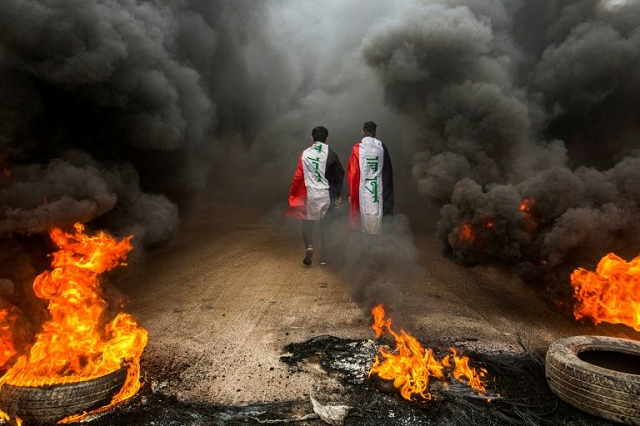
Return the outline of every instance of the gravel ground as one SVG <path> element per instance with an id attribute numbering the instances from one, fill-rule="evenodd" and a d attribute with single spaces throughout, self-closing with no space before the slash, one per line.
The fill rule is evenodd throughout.
<path id="1" fill-rule="evenodd" d="M 308 396 L 340 385 L 322 370 L 312 368 L 293 374 L 280 359 L 285 345 L 326 334 L 353 339 L 372 339 L 367 303 L 357 304 L 352 296 L 363 291 L 361 286 L 355 286 L 347 262 L 334 257 L 328 267 L 302 265 L 303 250 L 298 224 L 283 221 L 281 208 L 247 205 L 218 205 L 202 201 L 190 210 L 179 234 L 168 244 L 145 253 L 125 282 L 117 284 L 130 299 L 129 309 L 149 331 L 149 342 L 143 361 L 148 373 L 146 386 L 158 398 L 196 406 L 242 406 L 308 400 Z M 517 335 L 534 350 L 543 351 L 551 341 L 564 336 L 579 334 L 604 334 L 638 338 L 638 334 L 621 327 L 593 327 L 578 323 L 543 300 L 513 272 L 497 266 L 462 267 L 442 256 L 440 243 L 428 228 L 406 238 L 415 251 L 412 260 L 391 265 L 397 270 L 389 279 L 393 315 L 405 329 L 427 343 L 444 347 L 451 345 L 484 353 L 516 353 L 520 350 Z M 334 228 L 338 241 L 348 233 L 341 217 Z"/>

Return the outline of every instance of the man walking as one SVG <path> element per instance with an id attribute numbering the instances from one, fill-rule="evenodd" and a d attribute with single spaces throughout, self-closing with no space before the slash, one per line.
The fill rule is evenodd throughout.
<path id="1" fill-rule="evenodd" d="M 313 226 L 314 222 L 320 221 L 321 237 L 321 258 L 320 265 L 324 266 L 328 264 L 328 235 L 330 220 L 334 209 L 340 205 L 344 174 L 344 170 L 337 155 L 326 142 L 329 134 L 328 130 L 322 126 L 317 126 L 312 130 L 311 137 L 312 145 L 304 151 L 300 157 L 290 190 L 289 197 L 289 208 L 287 212 L 287 217 L 302 219 L 302 228 L 303 238 L 306 250 L 303 262 L 307 266 L 311 265 L 314 253 L 313 238 Z"/>
<path id="2" fill-rule="evenodd" d="M 377 124 L 370 121 L 363 124 L 362 140 L 353 146 L 347 168 L 347 175 L 350 194 L 349 198 L 350 204 L 350 223 L 353 228 L 366 234 L 377 235 L 382 232 L 382 220 L 384 216 L 392 215 L 394 207 L 393 172 L 390 157 L 387 148 L 380 140 L 376 139 Z"/>

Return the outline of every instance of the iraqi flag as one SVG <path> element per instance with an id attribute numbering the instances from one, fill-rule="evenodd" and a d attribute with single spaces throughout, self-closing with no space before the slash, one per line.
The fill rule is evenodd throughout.
<path id="1" fill-rule="evenodd" d="M 382 220 L 385 215 L 393 214 L 393 175 L 390 157 L 386 146 L 379 140 L 373 137 L 366 137 L 353 146 L 347 169 L 347 175 L 350 193 L 350 224 L 355 229 L 370 234 L 380 234 L 382 230 Z"/>
<path id="2" fill-rule="evenodd" d="M 291 186 L 289 196 L 289 207 L 286 213 L 287 217 L 300 219 L 313 220 L 319 220 L 323 218 L 330 206 L 329 182 L 326 176 L 327 161 L 329 154 L 329 147 L 326 143 L 315 141 L 313 145 L 304 151 L 300 157 L 298 164 Z"/>

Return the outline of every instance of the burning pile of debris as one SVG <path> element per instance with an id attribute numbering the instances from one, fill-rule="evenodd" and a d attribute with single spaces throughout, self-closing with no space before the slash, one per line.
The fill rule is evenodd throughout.
<path id="1" fill-rule="evenodd" d="M 444 350 L 425 349 L 416 338 L 402 330 L 398 334 L 391 326 L 391 319 L 385 319 L 382 305 L 372 310 L 374 320 L 372 328 L 379 339 L 375 341 L 342 339 L 334 336 L 320 336 L 304 342 L 289 344 L 281 361 L 288 363 L 292 372 L 304 371 L 309 363 L 317 363 L 329 374 L 339 379 L 346 387 L 334 396 L 353 408 L 344 424 L 373 425 L 399 424 L 432 425 L 524 425 L 557 424 L 569 422 L 574 425 L 611 425 L 609 423 L 583 413 L 558 400 L 549 389 L 544 378 L 544 354 L 533 351 L 518 339 L 522 350 L 519 354 L 507 352 L 481 353 L 467 350 L 472 359 L 451 348 Z M 389 340 L 382 335 L 385 330 L 393 339 Z"/>
<path id="2" fill-rule="evenodd" d="M 466 357 L 458 350 L 433 340 L 428 349 L 415 337 L 403 330 L 395 330 L 381 305 L 372 310 L 373 328 L 378 340 L 353 340 L 326 335 L 286 346 L 281 360 L 288 365 L 291 373 L 321 369 L 331 382 L 328 388 L 316 387 L 309 398 L 262 404 L 258 403 L 240 406 L 223 406 L 187 403 L 165 395 L 158 383 L 167 380 L 167 375 L 180 375 L 180 371 L 163 371 L 153 359 L 147 359 L 145 384 L 136 398 L 129 404 L 122 404 L 92 419 L 94 426 L 115 426 L 135 424 L 153 424 L 160 426 L 217 424 L 222 425 L 276 424 L 336 419 L 334 424 L 359 425 L 460 425 L 478 424 L 494 426 L 512 425 L 569 424 L 576 426 L 608 426 L 612 424 L 581 412 L 557 399 L 545 383 L 543 354 L 534 351 L 519 340 L 521 351 L 476 352 L 471 341 L 465 344 Z"/>
<path id="3" fill-rule="evenodd" d="M 487 389 L 483 381 L 487 369 L 482 368 L 478 370 L 469 366 L 469 358 L 460 354 L 454 348 L 450 348 L 450 352 L 442 360 L 438 360 L 435 356 L 432 349 L 424 349 L 416 338 L 402 330 L 397 334 L 391 327 L 391 319 L 385 320 L 385 311 L 381 304 L 373 308 L 374 323 L 372 327 L 378 339 L 382 336 L 385 329 L 395 339 L 395 348 L 391 350 L 380 347 L 368 376 L 375 375 L 381 379 L 393 382 L 394 387 L 398 389 L 403 398 L 410 400 L 416 398 L 428 400 L 433 399 L 429 390 L 430 378 L 448 382 L 453 378 L 459 382 L 477 390 L 481 393 Z"/>
<path id="4" fill-rule="evenodd" d="M 16 344 L 17 337 L 25 334 L 20 327 L 29 322 L 22 317 L 19 309 L 8 304 L 0 312 L 2 320 L 0 350 L 3 374 L 0 378 L 0 417 L 7 421 L 13 418 L 18 422 L 36 423 L 61 421 L 66 423 L 80 420 L 90 410 L 106 410 L 136 394 L 140 387 L 140 358 L 147 342 L 147 332 L 128 314 L 119 311 L 119 307 L 109 306 L 100 284 L 99 275 L 122 265 L 132 248 L 131 237 L 118 240 L 101 231 L 92 236 L 85 234 L 83 224 L 76 223 L 73 233 L 56 228 L 49 235 L 59 250 L 52 254 L 52 270 L 43 272 L 34 280 L 33 287 L 36 296 L 48 302 L 49 319 L 41 326 L 41 330 L 29 345 Z"/>

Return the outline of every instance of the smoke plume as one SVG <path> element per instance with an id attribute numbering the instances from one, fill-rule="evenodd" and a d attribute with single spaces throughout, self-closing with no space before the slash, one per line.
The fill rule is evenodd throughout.
<path id="1" fill-rule="evenodd" d="M 437 231 L 452 256 L 463 264 L 498 261 L 547 269 L 591 263 L 612 249 L 638 250 L 640 156 L 637 149 L 640 133 L 633 111 L 640 98 L 640 4 L 634 1 L 533 1 L 474 1 L 419 1 L 371 30 L 362 44 L 362 53 L 367 63 L 377 70 L 389 103 L 418 123 L 422 149 L 415 157 L 413 172 L 420 192 L 443 207 Z"/>
<path id="2" fill-rule="evenodd" d="M 135 233 L 139 242 L 156 243 L 169 237 L 178 224 L 178 199 L 205 185 L 207 165 L 200 158 L 209 151 L 221 117 L 228 126 L 239 107 L 228 102 L 218 116 L 217 98 L 227 102 L 223 88 L 234 75 L 235 85 L 249 89 L 250 81 L 244 79 L 248 66 L 234 45 L 252 33 L 250 20 L 263 12 L 261 6 L 248 2 L 232 2 L 99 1 L 25 2 L 11 0 L 0 4 L 0 108 L 3 118 L 0 128 L 1 165 L 4 171 L 0 193 L 1 205 L 0 234 L 44 232 L 54 226 L 100 218 L 114 231 Z M 247 23 L 236 29 L 231 23 L 242 20 Z"/>
<path id="3" fill-rule="evenodd" d="M 168 240 L 176 231 L 187 200 L 205 187 L 216 140 L 235 125 L 251 128 L 260 104 L 243 102 L 250 97 L 233 98 L 235 88 L 243 88 L 258 100 L 263 92 L 253 79 L 244 40 L 264 40 L 261 21 L 267 7 L 250 1 L 163 1 L 98 0 L 30 1 L 10 0 L 0 3 L 0 209 L 0 301 L 18 305 L 34 326 L 44 320 L 43 302 L 34 295 L 30 285 L 37 274 L 49 267 L 46 256 L 53 249 L 46 235 L 51 228 L 69 226 L 75 222 L 89 223 L 90 228 L 105 228 L 115 234 L 133 234 L 136 249 Z M 120 307 L 119 294 L 106 292 Z"/>
<path id="4" fill-rule="evenodd" d="M 441 210 L 437 230 L 450 256 L 465 264 L 496 261 L 519 265 L 525 272 L 547 271 L 592 263 L 608 250 L 638 251 L 640 125 L 634 112 L 640 97 L 640 4 L 634 0 L 540 0 L 461 0 L 345 1 L 182 0 L 34 1 L 5 0 L 0 3 L 0 231 L 3 245 L 22 244 L 51 228 L 83 220 L 118 233 L 134 233 L 136 240 L 150 245 L 166 240 L 176 231 L 186 199 L 204 188 L 217 197 L 277 203 L 284 200 L 299 153 L 307 146 L 310 129 L 319 124 L 329 127 L 331 144 L 344 163 L 364 121 L 374 120 L 395 164 L 398 209 L 413 220 L 430 221 L 428 208 L 412 199 L 416 190 Z"/>

